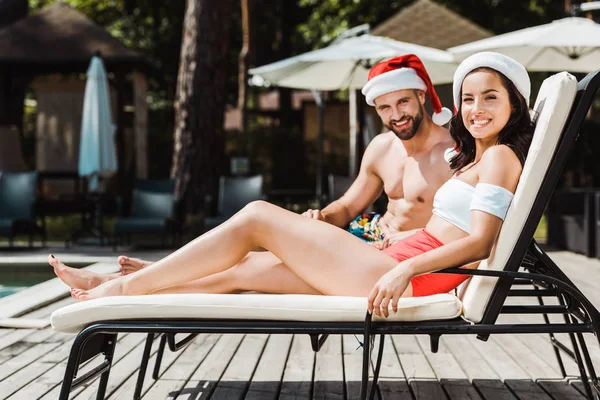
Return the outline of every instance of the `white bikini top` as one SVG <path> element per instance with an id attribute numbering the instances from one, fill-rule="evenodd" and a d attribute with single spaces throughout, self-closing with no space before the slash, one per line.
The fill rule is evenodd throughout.
<path id="1" fill-rule="evenodd" d="M 505 188 L 496 185 L 484 183 L 478 183 L 475 187 L 467 183 L 456 178 L 451 178 L 435 193 L 433 204 L 433 214 L 437 215 L 465 232 L 470 233 L 471 210 L 480 210 L 496 216 L 504 220 L 514 194 Z"/>

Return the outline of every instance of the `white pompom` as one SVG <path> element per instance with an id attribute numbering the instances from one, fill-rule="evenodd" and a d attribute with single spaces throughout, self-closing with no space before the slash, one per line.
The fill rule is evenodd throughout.
<path id="1" fill-rule="evenodd" d="M 432 117 L 433 122 L 437 125 L 441 125 L 440 126 L 444 125 L 449 122 L 452 117 L 452 112 L 448 109 L 449 108 L 443 107 L 441 111 L 438 113 L 434 113 Z"/>
<path id="2" fill-rule="evenodd" d="M 444 158 L 446 162 L 450 163 L 452 158 L 459 153 L 458 152 L 455 148 L 452 147 L 445 150 L 444 154 Z"/>

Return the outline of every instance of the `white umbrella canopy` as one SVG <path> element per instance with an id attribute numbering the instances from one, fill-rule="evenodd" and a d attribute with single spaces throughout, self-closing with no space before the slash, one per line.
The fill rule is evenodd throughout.
<path id="1" fill-rule="evenodd" d="M 267 65 L 251 69 L 249 73 L 254 76 L 252 82 L 262 81 L 277 86 L 299 89 L 308 89 L 328 91 L 350 88 L 355 89 L 361 89 L 367 81 L 368 72 L 371 66 L 382 60 L 405 54 L 416 54 L 423 62 L 434 84 L 451 83 L 456 66 L 453 56 L 445 51 L 386 38 L 368 35 L 344 39 L 325 48 L 306 53 Z"/>
<path id="2" fill-rule="evenodd" d="M 519 30 L 458 46 L 449 48 L 449 52 L 455 55 L 458 61 L 480 51 L 495 51 L 511 57 L 523 64 L 530 71 L 555 71 L 588 72 L 594 71 L 600 67 L 600 25 L 587 18 L 569 17 L 546 24 Z"/>
<path id="3" fill-rule="evenodd" d="M 99 176 L 107 177 L 115 173 L 117 169 L 117 163 L 114 139 L 115 128 L 112 121 L 109 93 L 106 73 L 101 58 L 96 56 L 91 60 L 87 73 L 87 78 L 83 106 L 79 158 L 79 176 L 91 176 L 90 185 L 90 190 L 96 190 Z"/>

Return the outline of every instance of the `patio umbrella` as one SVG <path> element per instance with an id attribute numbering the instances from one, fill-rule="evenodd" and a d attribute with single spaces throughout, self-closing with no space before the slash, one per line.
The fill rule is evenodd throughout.
<path id="1" fill-rule="evenodd" d="M 297 89 L 306 89 L 313 90 L 319 111 L 319 125 L 316 173 L 316 185 L 317 201 L 321 203 L 322 183 L 323 110 L 324 104 L 317 92 L 348 89 L 361 89 L 367 81 L 368 71 L 373 65 L 382 60 L 405 54 L 416 54 L 423 62 L 434 84 L 451 83 L 456 66 L 453 56 L 449 52 L 414 44 L 397 41 L 392 39 L 365 34 L 360 36 L 342 39 L 325 48 L 313 51 L 249 70 L 252 76 L 251 83 L 257 86 L 268 86 L 272 85 Z M 353 144 L 355 132 L 351 132 L 350 140 Z"/>
<path id="2" fill-rule="evenodd" d="M 114 174 L 117 169 L 117 163 L 114 139 L 115 128 L 112 121 L 108 87 L 106 73 L 100 57 L 94 56 L 91 60 L 87 73 L 87 78 L 83 106 L 79 158 L 79 176 L 90 176 L 90 190 L 97 190 L 99 176 L 105 177 Z"/>
<path id="3" fill-rule="evenodd" d="M 372 65 L 382 60 L 405 54 L 415 54 L 421 58 L 434 84 L 451 83 L 456 66 L 453 56 L 445 51 L 409 43 L 402 42 L 387 38 L 367 35 L 344 39 L 325 48 L 313 51 L 249 70 L 254 84 L 270 85 L 299 89 L 324 90 L 361 89 L 367 81 L 368 72 Z"/>
<path id="4" fill-rule="evenodd" d="M 569 17 L 546 24 L 519 30 L 466 44 L 448 49 L 459 61 L 474 53 L 482 51 L 495 51 L 511 57 L 523 64 L 530 71 L 554 71 L 589 72 L 596 70 L 600 65 L 600 25 L 587 18 Z"/>

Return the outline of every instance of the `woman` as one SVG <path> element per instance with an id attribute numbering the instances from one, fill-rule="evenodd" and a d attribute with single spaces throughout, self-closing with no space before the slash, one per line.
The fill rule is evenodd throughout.
<path id="1" fill-rule="evenodd" d="M 333 226 L 289 212 L 265 202 L 254 202 L 219 227 L 201 236 L 165 258 L 135 273 L 106 281 L 90 290 L 73 287 L 72 296 L 80 301 L 107 296 L 186 292 L 186 282 L 206 278 L 230 269 L 255 248 L 267 249 L 281 260 L 287 268 L 282 271 L 288 283 L 292 282 L 287 293 L 314 292 L 329 295 L 368 296 L 368 310 L 378 315 L 389 316 L 389 305 L 396 313 L 398 298 L 448 292 L 465 280 L 465 276 L 434 274 L 430 272 L 459 265 L 476 268 L 479 261 L 488 257 L 493 247 L 517 185 L 533 132 L 528 109 L 530 82 L 524 67 L 508 57 L 495 53 L 480 53 L 466 59 L 456 71 L 454 83 L 454 100 L 458 110 L 449 128 L 458 150 L 449 162 L 455 172 L 450 180 L 435 194 L 433 215 L 424 230 L 381 251 L 376 249 L 350 234 Z M 56 268 L 61 263 L 51 255 L 50 262 Z"/>

